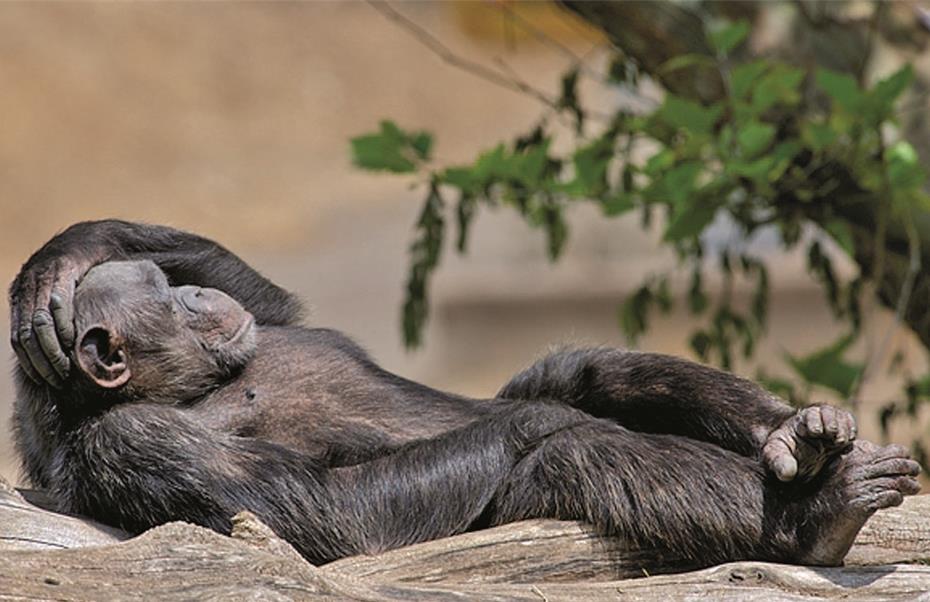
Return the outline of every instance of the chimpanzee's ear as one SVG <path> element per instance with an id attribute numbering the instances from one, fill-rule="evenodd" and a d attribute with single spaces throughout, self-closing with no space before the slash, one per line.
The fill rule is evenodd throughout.
<path id="1" fill-rule="evenodd" d="M 128 382 L 131 375 L 126 356 L 121 344 L 105 326 L 99 324 L 87 328 L 80 336 L 76 352 L 78 363 L 82 371 L 97 384 L 104 388 L 117 388 Z"/>

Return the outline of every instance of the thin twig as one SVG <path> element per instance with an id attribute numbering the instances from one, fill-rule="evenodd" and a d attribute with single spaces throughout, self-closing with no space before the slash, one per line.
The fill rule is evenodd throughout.
<path id="1" fill-rule="evenodd" d="M 886 256 L 886 242 L 889 208 L 880 203 L 878 210 L 878 220 L 876 225 L 875 250 L 871 268 L 871 288 L 873 288 L 873 294 L 867 296 L 868 307 L 864 310 L 863 315 L 873 315 L 884 277 Z M 878 355 L 880 347 L 874 345 L 873 339 L 869 337 L 866 341 L 865 359 L 859 375 L 852 387 L 849 401 L 854 410 L 858 410 L 859 400 L 859 394 L 866 383 L 870 380 Z"/>
<path id="2" fill-rule="evenodd" d="M 368 0 L 369 4 L 389 19 L 404 28 L 419 42 L 447 63 L 496 85 L 528 95 L 550 108 L 558 109 L 556 99 L 522 81 L 512 79 L 497 71 L 477 62 L 459 56 L 428 31 L 393 8 L 387 2 Z"/>
<path id="3" fill-rule="evenodd" d="M 593 50 L 599 48 L 601 44 L 596 44 L 583 55 L 579 55 L 564 44 L 525 18 L 507 4 L 501 3 L 498 9 L 505 12 L 511 19 L 536 38 L 540 42 L 554 49 L 567 57 L 580 72 L 604 84 L 608 83 L 605 75 L 589 67 L 585 62 Z"/>
<path id="4" fill-rule="evenodd" d="M 375 0 L 367 0 L 371 6 L 412 34 L 415 39 L 430 50 L 446 63 L 494 84 L 529 96 L 556 112 L 561 112 L 564 108 L 559 105 L 558 100 L 520 78 L 511 70 L 507 74 L 458 55 L 429 32 L 396 10 L 387 2 Z M 597 110 L 585 109 L 585 116 L 598 121 L 609 122 L 614 118 L 612 114 Z"/>
<path id="5" fill-rule="evenodd" d="M 652 98 L 642 95 L 635 86 L 611 81 L 607 75 L 592 68 L 588 65 L 588 61 L 595 52 L 606 47 L 602 42 L 592 44 L 585 52 L 579 55 L 568 47 L 532 23 L 507 4 L 499 4 L 499 9 L 506 12 L 516 22 L 541 42 L 553 48 L 571 60 L 572 64 L 571 68 L 606 87 L 621 89 L 630 103 L 639 103 L 647 108 L 655 108 L 658 103 Z M 586 115 L 609 122 L 612 116 L 594 111 L 586 111 Z M 563 22 L 574 25 L 579 17 L 573 13 L 564 11 L 569 18 Z M 581 36 L 587 33 L 580 29 L 576 29 Z"/>
<path id="6" fill-rule="evenodd" d="M 554 115 L 561 125 L 567 129 L 571 129 L 574 127 L 571 123 L 568 117 L 558 105 L 547 106 L 543 115 L 542 120 L 547 120 Z M 502 72 L 517 82 L 522 81 L 514 69 L 500 56 L 495 56 L 494 61 Z"/>
<path id="7" fill-rule="evenodd" d="M 549 602 L 548 598 L 536 585 L 532 585 L 531 590 L 540 597 L 543 602 Z"/>
<path id="8" fill-rule="evenodd" d="M 904 320 L 917 277 L 921 268 L 920 243 L 916 228 L 911 220 L 905 220 L 905 228 L 908 240 L 909 259 L 908 268 L 897 303 L 895 311 L 895 322 L 893 327 L 887 330 L 878 348 L 875 359 L 877 365 L 888 351 L 892 337 L 900 328 Z"/>
<path id="9" fill-rule="evenodd" d="M 922 93 L 902 104 L 894 114 L 898 116 L 919 110 L 923 111 L 930 108 L 930 94 L 926 93 Z"/>

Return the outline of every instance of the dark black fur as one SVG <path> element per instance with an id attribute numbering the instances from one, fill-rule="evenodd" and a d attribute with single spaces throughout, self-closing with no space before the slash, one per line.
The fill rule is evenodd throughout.
<path id="1" fill-rule="evenodd" d="M 218 245 L 201 237 L 164 227 L 109 221 L 77 224 L 59 235 L 30 258 L 11 288 L 14 345 L 25 365 L 19 371 L 14 433 L 27 473 L 36 485 L 50 489 L 63 508 L 138 532 L 168 520 L 186 520 L 228 533 L 232 514 L 250 509 L 315 564 L 530 517 L 581 519 L 634 545 L 653 546 L 698 565 L 748 558 L 832 564 L 840 562 L 859 527 L 872 512 L 914 492 L 916 467 L 903 450 L 857 444 L 850 454 L 837 455 L 850 444 L 844 437 L 824 445 L 828 468 L 808 480 L 782 484 L 764 467 L 762 449 L 776 432 L 786 433 L 791 445 L 804 443 L 803 416 L 752 383 L 723 372 L 667 356 L 602 349 L 561 352 L 546 358 L 508 382 L 495 400 L 475 400 L 440 392 L 383 371 L 351 341 L 335 331 L 299 327 L 300 307 L 296 300 Z M 36 334 L 23 326 L 33 314 L 41 326 L 49 290 L 67 296 L 70 275 L 82 276 L 92 265 L 115 259 L 152 260 L 175 286 L 191 284 L 223 290 L 253 314 L 257 323 L 257 353 L 243 368 L 188 400 L 108 399 L 94 405 L 78 395 L 81 378 L 72 349 L 70 373 L 54 388 L 41 379 L 56 380 L 48 365 L 36 365 Z M 177 378 L 199 378 L 178 354 L 164 370 Z"/>

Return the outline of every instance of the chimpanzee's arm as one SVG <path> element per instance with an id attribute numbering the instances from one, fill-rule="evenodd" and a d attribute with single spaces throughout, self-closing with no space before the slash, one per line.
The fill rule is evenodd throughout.
<path id="1" fill-rule="evenodd" d="M 152 260 L 163 270 L 173 285 L 192 284 L 222 290 L 240 302 L 256 319 L 258 324 L 283 325 L 297 322 L 301 313 L 300 304 L 294 296 L 273 284 L 219 244 L 202 237 L 167 227 L 114 220 L 77 223 L 51 239 L 26 262 L 10 288 L 11 340 L 23 369 L 30 377 L 59 387 L 69 371 L 69 361 L 62 348 L 69 348 L 74 342 L 72 303 L 75 285 L 91 267 L 109 260 Z"/>
<path id="2" fill-rule="evenodd" d="M 798 411 L 754 383 L 729 373 L 672 356 L 598 348 L 556 353 L 538 362 L 512 379 L 498 395 L 510 399 L 548 399 L 570 404 L 596 416 L 609 418 L 635 431 L 675 434 L 713 443 L 747 456 L 762 457 L 781 479 L 789 480 L 799 473 L 806 477 L 816 473 L 831 454 L 845 448 L 855 436 L 855 422 L 848 413 L 828 406 L 816 406 Z"/>
<path id="3" fill-rule="evenodd" d="M 373 461 L 333 470 L 306 456 L 277 445 L 253 439 L 230 436 L 198 424 L 178 408 L 163 405 L 129 404 L 115 407 L 79 430 L 63 470 L 69 471 L 68 483 L 55 487 L 68 503 L 67 509 L 137 532 L 167 521 L 184 520 L 228 533 L 231 516 L 244 509 L 252 511 L 315 564 L 353 554 L 373 552 L 462 532 L 478 518 L 505 477 L 530 448 L 549 435 L 593 420 L 577 410 L 556 405 L 522 404 L 501 408 L 497 415 L 432 439 L 417 441 Z"/>

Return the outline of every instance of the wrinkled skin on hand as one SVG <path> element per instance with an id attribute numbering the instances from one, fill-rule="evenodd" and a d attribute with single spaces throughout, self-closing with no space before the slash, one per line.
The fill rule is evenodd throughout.
<path id="1" fill-rule="evenodd" d="M 75 288 L 78 281 L 99 260 L 90 256 L 58 256 L 44 263 L 41 256 L 33 256 L 11 285 L 9 303 L 11 314 L 10 330 L 12 347 L 25 374 L 36 383 L 46 383 L 56 388 L 61 388 L 71 372 L 71 361 L 68 356 L 75 343 L 73 304 Z"/>
<path id="2" fill-rule="evenodd" d="M 768 436 L 762 452 L 764 463 L 782 481 L 790 481 L 796 479 L 807 480 L 818 474 L 830 459 L 849 450 L 858 433 L 854 417 L 847 411 L 829 405 L 818 405 L 801 409 Z"/>

